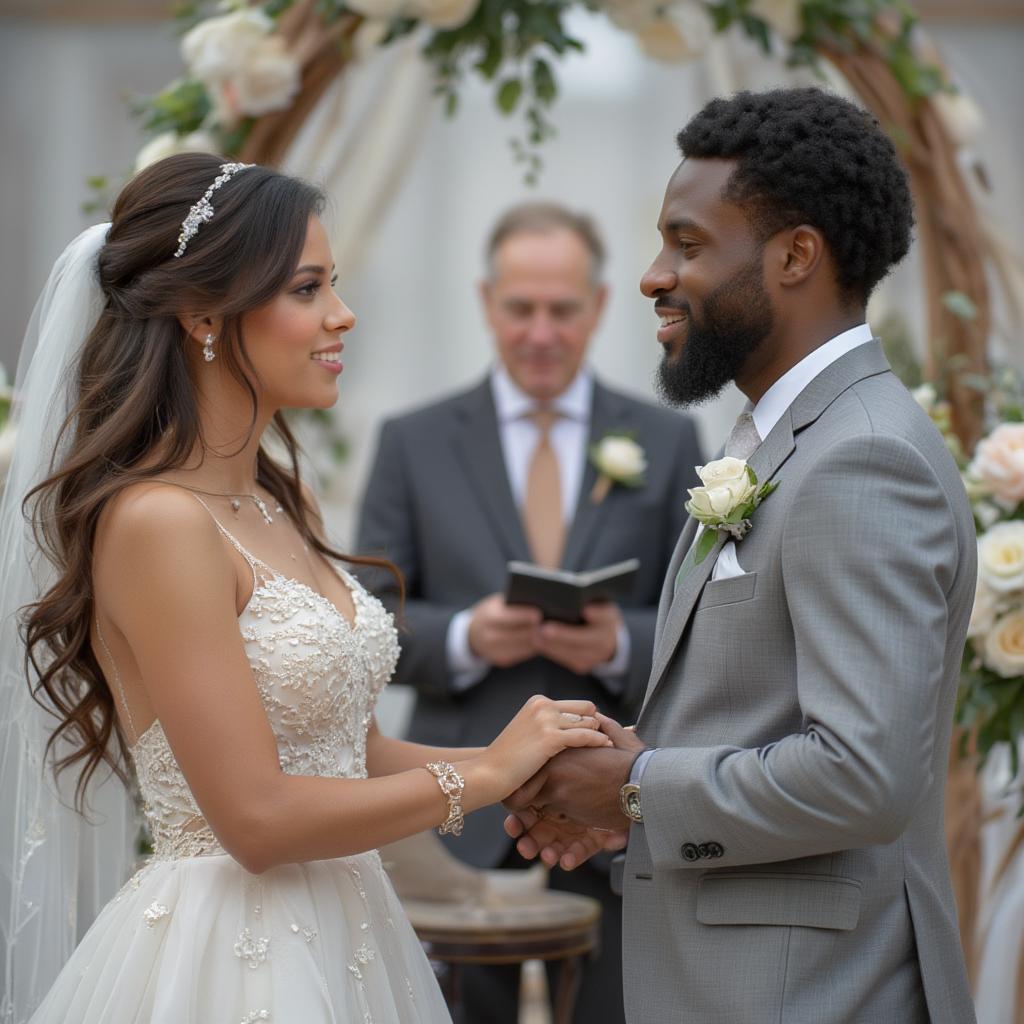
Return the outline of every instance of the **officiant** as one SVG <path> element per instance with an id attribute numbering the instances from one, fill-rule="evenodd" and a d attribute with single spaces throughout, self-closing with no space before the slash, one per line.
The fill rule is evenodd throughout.
<path id="1" fill-rule="evenodd" d="M 604 244 L 591 218 L 555 204 L 533 202 L 512 207 L 497 221 L 486 244 L 486 270 L 479 291 L 496 356 L 486 378 L 471 389 L 384 423 L 362 506 L 357 550 L 387 555 L 403 572 L 407 588 L 400 638 L 402 653 L 393 682 L 412 685 L 418 694 L 408 738 L 425 744 L 479 745 L 488 743 L 531 694 L 590 699 L 618 721 L 632 721 L 648 680 L 658 600 L 664 573 L 686 516 L 684 502 L 701 460 L 693 420 L 606 387 L 587 365 L 587 352 L 609 296 L 603 278 Z M 628 600 L 588 604 L 580 626 L 543 620 L 536 607 L 507 604 L 503 595 L 510 559 L 579 572 L 631 558 L 641 561 Z M 576 1021 L 621 1022 L 621 901 L 608 887 L 607 864 L 597 863 L 570 873 L 554 870 L 551 886 L 596 897 L 604 904 L 601 957 L 587 964 L 576 1008 Z M 462 974 L 466 1020 L 478 1024 L 516 1024 L 519 980 L 513 967 L 479 967 Z M 468 817 L 462 837 L 445 837 L 456 856 L 481 868 L 517 868 L 523 864 L 502 827 L 503 811 L 493 807 Z M 391 579 L 369 579 L 375 591 L 398 604 Z"/>

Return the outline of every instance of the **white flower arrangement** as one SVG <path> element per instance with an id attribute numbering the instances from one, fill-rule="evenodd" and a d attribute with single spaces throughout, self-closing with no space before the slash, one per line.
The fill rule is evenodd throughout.
<path id="1" fill-rule="evenodd" d="M 642 486 L 644 482 L 647 462 L 644 450 L 630 434 L 620 431 L 608 431 L 590 450 L 590 459 L 597 469 L 599 474 L 591 495 L 591 501 L 598 505 L 605 499 L 614 484 L 632 488 Z"/>
<path id="2" fill-rule="evenodd" d="M 758 507 L 777 487 L 778 483 L 766 483 L 760 486 L 755 471 L 743 460 L 728 456 L 696 468 L 703 485 L 689 490 L 690 499 L 685 506 L 686 510 L 705 527 L 697 543 L 694 564 L 700 564 L 712 549 L 720 536 L 728 536 L 737 541 L 742 540 L 753 526 L 751 518 Z"/>

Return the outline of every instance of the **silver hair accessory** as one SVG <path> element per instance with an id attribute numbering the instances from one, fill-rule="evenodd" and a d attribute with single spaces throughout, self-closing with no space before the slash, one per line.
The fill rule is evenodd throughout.
<path id="1" fill-rule="evenodd" d="M 212 194 L 239 172 L 257 165 L 232 162 L 220 164 L 220 173 L 202 196 L 191 208 L 181 227 L 181 231 L 178 238 L 178 246 L 174 254 L 175 258 L 181 257 L 186 250 L 188 242 L 197 234 L 201 225 L 210 221 L 213 217 L 215 211 L 211 201 Z"/>
<path id="2" fill-rule="evenodd" d="M 208 333 L 205 337 L 203 348 L 203 357 L 206 362 L 210 362 L 214 360 L 216 355 L 213 349 L 213 344 L 216 339 L 214 334 Z"/>

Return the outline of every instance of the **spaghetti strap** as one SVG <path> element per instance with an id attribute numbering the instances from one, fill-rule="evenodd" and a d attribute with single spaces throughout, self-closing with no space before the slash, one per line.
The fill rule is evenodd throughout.
<path id="1" fill-rule="evenodd" d="M 207 512 L 219 531 L 248 563 L 253 575 L 253 588 L 259 587 L 259 571 L 262 570 L 272 578 L 279 576 L 278 572 L 247 550 L 220 521 L 207 504 L 199 495 L 189 491 L 192 495 Z"/>

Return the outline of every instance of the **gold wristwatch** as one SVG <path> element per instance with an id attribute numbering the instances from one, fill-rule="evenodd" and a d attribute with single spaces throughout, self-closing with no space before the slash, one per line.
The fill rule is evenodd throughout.
<path id="1" fill-rule="evenodd" d="M 620 807 L 624 815 L 632 821 L 643 824 L 640 785 L 628 781 L 620 788 L 619 795 Z"/>

